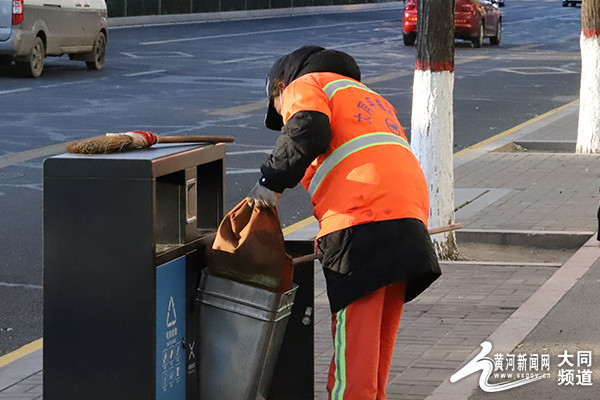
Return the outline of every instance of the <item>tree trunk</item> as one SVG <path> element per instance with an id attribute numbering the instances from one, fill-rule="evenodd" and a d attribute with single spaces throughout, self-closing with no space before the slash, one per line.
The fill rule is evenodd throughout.
<path id="1" fill-rule="evenodd" d="M 582 5 L 582 29 L 580 38 L 581 56 L 581 63 L 580 106 L 576 153 L 600 153 L 600 0 L 583 0 Z"/>
<path id="2" fill-rule="evenodd" d="M 428 185 L 430 200 L 430 226 L 444 226 L 454 223 L 454 186 L 453 163 L 453 96 L 454 74 L 454 0 L 420 0 L 417 9 L 417 57 L 415 68 L 411 125 L 411 146 L 423 169 Z M 440 259 L 457 259 L 459 255 L 454 232 L 447 232 L 433 237 L 435 249 Z"/>

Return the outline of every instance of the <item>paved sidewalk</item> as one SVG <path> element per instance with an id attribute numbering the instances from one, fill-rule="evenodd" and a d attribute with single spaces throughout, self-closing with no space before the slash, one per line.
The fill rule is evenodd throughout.
<path id="1" fill-rule="evenodd" d="M 600 252 L 592 235 L 597 228 L 596 215 L 600 177 L 600 155 L 576 155 L 572 153 L 576 136 L 578 103 L 574 103 L 521 126 L 512 132 L 468 151 L 459 153 L 455 159 L 457 219 L 465 227 L 457 234 L 459 240 L 483 240 L 498 244 L 502 250 L 492 260 L 442 262 L 443 276 L 419 298 L 406 305 L 399 334 L 388 387 L 388 399 L 393 400 L 483 400 L 489 398 L 506 399 L 510 396 L 526 399 L 572 398 L 586 400 L 596 398 L 600 384 L 600 322 L 597 308 L 600 291 Z M 552 367 L 549 378 L 504 393 L 490 394 L 478 390 L 479 371 L 456 383 L 450 383 L 448 378 L 480 352 L 480 344 L 487 340 L 493 344 L 491 358 L 496 354 L 550 354 Z M 39 350 L 0 369 L 0 399 L 41 399 L 41 354 Z M 322 275 L 316 267 L 315 300 L 315 399 L 327 399 L 324 387 L 331 355 L 330 318 Z M 559 354 L 575 352 L 592 351 L 591 386 L 559 384 Z M 540 259 L 519 260 L 506 243 L 516 243 L 530 248 Z M 555 261 L 547 255 L 558 247 L 568 247 L 566 260 Z M 287 238 L 314 237 L 316 226 L 312 224 Z M 509 152 L 516 142 L 530 151 Z"/>
<path id="2" fill-rule="evenodd" d="M 42 349 L 22 357 L 3 367 L 0 367 L 0 399 L 5 400 L 21 399 L 32 400 L 42 399 L 42 382 L 43 378 L 42 365 Z"/>

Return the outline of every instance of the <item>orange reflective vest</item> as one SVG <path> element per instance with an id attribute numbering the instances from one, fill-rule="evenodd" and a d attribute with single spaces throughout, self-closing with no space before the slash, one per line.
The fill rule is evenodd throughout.
<path id="1" fill-rule="evenodd" d="M 315 216 L 321 225 L 318 237 L 349 227 L 370 222 L 404 218 L 415 218 L 427 225 L 429 212 L 429 201 L 426 181 L 420 165 L 411 151 L 403 129 L 397 119 L 394 108 L 389 102 L 360 82 L 335 73 L 309 73 L 298 78 L 289 84 L 281 94 L 282 116 L 285 124 L 298 111 L 317 111 L 329 116 L 332 133 L 330 145 L 327 151 L 316 158 L 308 168 L 301 182 L 311 196 Z"/>

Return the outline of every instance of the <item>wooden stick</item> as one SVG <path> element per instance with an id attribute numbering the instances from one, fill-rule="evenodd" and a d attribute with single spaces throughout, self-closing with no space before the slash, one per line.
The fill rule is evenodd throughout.
<path id="1" fill-rule="evenodd" d="M 309 262 L 317 260 L 322 260 L 323 254 L 321 253 L 315 253 L 293 258 L 292 262 L 294 265 L 306 262 Z M 455 230 L 463 228 L 462 227 L 461 223 L 458 223 L 445 226 L 434 228 L 429 229 L 429 233 L 430 235 L 442 233 Z"/>
<path id="2" fill-rule="evenodd" d="M 457 224 L 453 224 L 445 226 L 434 228 L 429 229 L 429 234 L 432 235 L 446 232 L 451 231 L 457 230 L 462 228 L 462 225 L 459 223 L 455 223 Z"/>
<path id="3" fill-rule="evenodd" d="M 217 143 L 230 143 L 234 141 L 234 137 L 228 136 L 158 136 L 157 143 L 190 143 L 194 142 Z"/>
<path id="4" fill-rule="evenodd" d="M 314 261 L 317 260 L 322 260 L 323 254 L 321 253 L 311 253 L 313 254 L 309 254 L 302 256 L 297 257 L 292 259 L 293 265 L 296 265 L 301 263 Z"/>

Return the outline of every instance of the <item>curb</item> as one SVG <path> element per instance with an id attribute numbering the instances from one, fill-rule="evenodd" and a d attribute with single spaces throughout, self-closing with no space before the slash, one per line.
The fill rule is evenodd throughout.
<path id="1" fill-rule="evenodd" d="M 395 1 L 384 3 L 374 3 L 343 5 L 295 7 L 270 9 L 216 12 L 210 13 L 176 14 L 170 14 L 108 18 L 108 24 L 109 28 L 122 28 L 142 26 L 156 26 L 170 24 L 183 24 L 240 20 L 309 15 L 320 14 L 330 14 L 348 12 L 364 11 L 388 9 L 391 10 L 402 10 L 403 6 L 401 2 Z"/>
<path id="2" fill-rule="evenodd" d="M 572 112 L 574 108 L 579 108 L 579 100 L 575 100 L 562 106 L 549 111 L 499 134 L 460 151 L 454 154 L 454 168 L 461 166 L 487 153 L 497 151 L 508 145 L 512 146 L 514 142 L 519 142 L 519 139 L 528 135 L 535 131 L 554 124 Z"/>
<path id="3" fill-rule="evenodd" d="M 475 229 L 462 229 L 455 232 L 457 242 L 461 242 L 518 246 L 531 247 L 543 249 L 577 249 L 585 245 L 585 244 L 595 232 L 576 232 L 554 231 L 525 230 L 497 230 Z"/>

